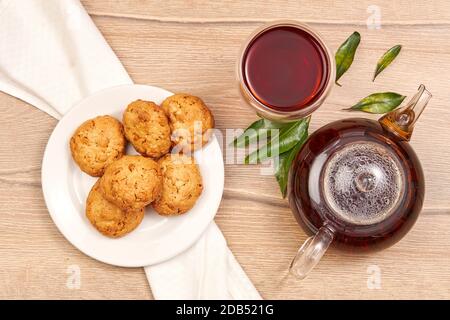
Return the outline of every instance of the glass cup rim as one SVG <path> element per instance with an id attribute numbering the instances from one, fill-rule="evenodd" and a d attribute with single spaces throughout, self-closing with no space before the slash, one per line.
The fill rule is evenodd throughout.
<path id="1" fill-rule="evenodd" d="M 331 51 L 325 43 L 321 35 L 306 24 L 295 20 L 275 20 L 264 24 L 257 28 L 249 35 L 241 46 L 237 66 L 237 75 L 241 91 L 249 100 L 251 106 L 255 108 L 258 114 L 265 118 L 282 122 L 285 121 L 294 121 L 306 117 L 319 108 L 329 94 L 334 83 L 334 78 L 336 66 L 334 57 Z M 247 49 L 253 40 L 258 36 L 266 31 L 281 26 L 287 26 L 294 27 L 307 32 L 309 34 L 316 40 L 324 51 L 328 61 L 328 75 L 324 90 L 320 94 L 316 100 L 310 104 L 299 110 L 287 111 L 278 110 L 270 108 L 257 99 L 245 83 L 242 66 Z"/>

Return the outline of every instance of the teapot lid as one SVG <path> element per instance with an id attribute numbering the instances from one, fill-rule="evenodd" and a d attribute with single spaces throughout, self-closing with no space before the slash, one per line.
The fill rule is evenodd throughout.
<path id="1" fill-rule="evenodd" d="M 322 172 L 322 185 L 324 198 L 330 210 L 345 221 L 354 224 L 365 225 L 374 224 L 384 220 L 394 212 L 400 203 L 405 181 L 404 174 L 398 158 L 394 153 L 380 143 L 372 141 L 360 141 L 343 145 L 329 157 Z"/>

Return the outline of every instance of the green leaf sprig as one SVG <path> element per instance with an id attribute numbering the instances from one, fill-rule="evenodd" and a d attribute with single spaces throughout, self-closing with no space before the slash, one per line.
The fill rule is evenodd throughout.
<path id="1" fill-rule="evenodd" d="M 248 127 L 244 131 L 239 137 L 236 137 L 232 143 L 236 147 L 241 148 L 246 147 L 253 143 L 258 142 L 259 139 L 264 137 L 267 139 L 271 139 L 272 129 L 280 129 L 280 131 L 294 124 L 292 123 L 280 123 L 276 122 L 266 119 L 262 118 L 254 122 Z"/>
<path id="2" fill-rule="evenodd" d="M 391 64 L 393 60 L 397 57 L 403 47 L 400 45 L 395 45 L 397 46 L 394 46 L 384 53 L 377 63 L 377 64 L 374 75 L 372 81 L 374 81 L 379 74 L 387 67 Z"/>
<path id="3" fill-rule="evenodd" d="M 405 96 L 392 92 L 385 92 L 381 93 L 375 93 L 368 96 L 359 101 L 358 103 L 349 108 L 343 110 L 357 111 L 361 111 L 369 113 L 378 114 L 383 114 L 389 112 L 393 110 L 401 104 L 405 98 Z"/>
<path id="4" fill-rule="evenodd" d="M 275 176 L 279 185 L 283 198 L 286 197 L 289 172 L 291 166 L 293 161 L 308 137 L 308 130 L 306 129 L 303 134 L 301 138 L 295 146 L 290 150 L 281 154 L 280 153 L 278 164 L 275 169 Z"/>
<path id="5" fill-rule="evenodd" d="M 265 119 L 261 119 L 253 123 L 238 137 L 233 141 L 233 145 L 237 147 L 247 147 L 249 144 L 257 142 L 261 143 L 260 138 L 264 137 L 262 130 L 279 129 L 278 135 L 270 138 L 270 141 L 257 150 L 249 154 L 244 160 L 244 164 L 259 163 L 269 158 L 279 155 L 279 160 L 276 164 L 275 175 L 284 198 L 286 194 L 289 170 L 293 160 L 308 137 L 308 132 L 310 117 L 295 122 L 285 123 L 281 123 L 270 121 Z"/>
<path id="6" fill-rule="evenodd" d="M 340 46 L 335 55 L 336 65 L 336 77 L 335 81 L 337 85 L 342 86 L 337 82 L 341 77 L 350 67 L 353 62 L 356 50 L 359 45 L 361 38 L 360 34 L 356 31 L 351 35 L 350 35 L 344 43 Z"/>

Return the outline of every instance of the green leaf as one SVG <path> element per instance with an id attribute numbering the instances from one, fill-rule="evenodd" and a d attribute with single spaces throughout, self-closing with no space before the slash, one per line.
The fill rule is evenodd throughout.
<path id="1" fill-rule="evenodd" d="M 378 60 L 375 72 L 372 81 L 374 81 L 377 76 L 387 67 L 391 64 L 391 63 L 397 56 L 400 52 L 402 47 L 401 45 L 396 45 L 384 53 L 382 57 Z"/>
<path id="2" fill-rule="evenodd" d="M 255 163 L 259 163 L 263 161 L 276 155 L 281 154 L 289 150 L 295 146 L 303 138 L 304 132 L 308 129 L 310 117 L 303 119 L 296 122 L 285 130 L 282 130 L 279 135 L 273 139 L 268 143 L 259 149 L 246 156 L 244 160 L 244 164 Z"/>
<path id="3" fill-rule="evenodd" d="M 369 113 L 380 114 L 386 113 L 391 111 L 400 105 L 405 98 L 405 96 L 392 92 L 386 92 L 382 93 L 375 93 L 368 96 L 361 100 L 356 104 L 350 108 L 344 110 L 350 110 L 361 111 Z"/>
<path id="4" fill-rule="evenodd" d="M 261 119 L 254 122 L 248 127 L 247 127 L 241 135 L 237 137 L 233 140 L 232 144 L 237 147 L 241 147 L 247 145 L 248 145 L 250 140 L 256 139 L 257 135 L 257 130 L 261 129 L 263 127 L 264 123 L 264 119 Z"/>
<path id="5" fill-rule="evenodd" d="M 264 133 L 266 138 L 270 138 L 271 130 L 274 129 L 281 129 L 286 128 L 292 125 L 294 123 L 280 123 L 272 121 L 265 119 L 261 119 L 254 122 L 247 128 L 244 131 L 239 137 L 235 138 L 232 144 L 236 147 L 240 148 L 245 147 L 257 141 L 261 137 L 262 137 Z"/>
<path id="6" fill-rule="evenodd" d="M 335 82 L 340 86 L 338 81 L 341 77 L 350 67 L 354 59 L 355 53 L 358 46 L 361 38 L 359 33 L 355 31 L 344 43 L 340 46 L 335 55 L 336 65 L 336 78 Z"/>
<path id="7" fill-rule="evenodd" d="M 289 171 L 293 161 L 306 140 L 308 136 L 308 130 L 305 130 L 299 142 L 290 150 L 280 155 L 278 165 L 275 169 L 275 176 L 279 185 L 280 190 L 284 199 L 286 196 Z"/>

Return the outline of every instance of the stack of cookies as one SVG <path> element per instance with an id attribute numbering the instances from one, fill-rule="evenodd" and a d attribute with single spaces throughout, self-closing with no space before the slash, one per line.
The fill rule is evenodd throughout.
<path id="1" fill-rule="evenodd" d="M 120 237 L 134 230 L 143 220 L 146 206 L 151 205 L 158 214 L 167 216 L 184 214 L 194 206 L 202 191 L 202 178 L 198 167 L 190 153 L 200 148 L 209 140 L 214 123 L 213 115 L 200 98 L 186 94 L 177 94 L 165 99 L 161 106 L 149 101 L 138 100 L 129 104 L 123 115 L 123 123 L 108 115 L 101 116 L 85 121 L 74 133 L 70 141 L 70 147 L 73 158 L 82 171 L 94 177 L 100 177 L 91 189 L 86 202 L 86 216 L 95 228 L 103 234 L 110 237 Z M 140 155 L 125 155 L 128 140 Z"/>

